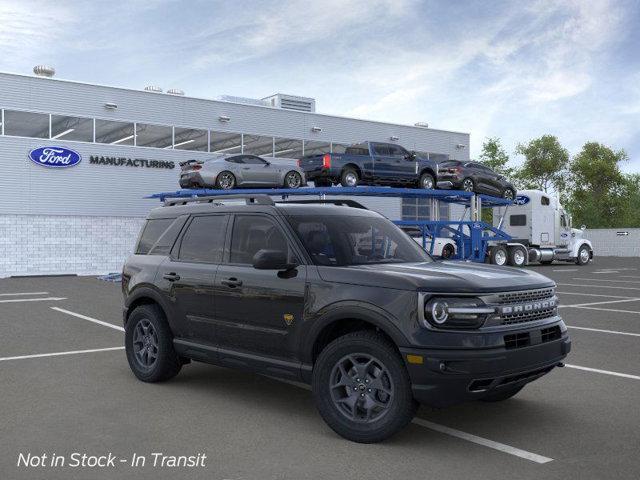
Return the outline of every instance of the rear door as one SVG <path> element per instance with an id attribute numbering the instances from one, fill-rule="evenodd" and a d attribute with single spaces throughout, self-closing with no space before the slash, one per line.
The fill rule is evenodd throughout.
<path id="1" fill-rule="evenodd" d="M 395 159 L 391 157 L 388 145 L 384 144 L 372 143 L 370 145 L 371 157 L 373 160 L 373 176 L 374 180 L 385 182 L 392 178 L 393 178 L 393 163 Z"/>
<path id="2" fill-rule="evenodd" d="M 307 267 L 301 264 L 290 276 L 274 270 L 258 270 L 253 268 L 252 261 L 255 254 L 262 249 L 285 250 L 291 260 L 298 260 L 299 256 L 290 236 L 276 218 L 267 214 L 235 214 L 224 263 L 218 268 L 215 285 L 216 323 L 217 332 L 216 339 L 221 349 L 236 352 L 246 352 L 268 357 L 293 358 L 294 347 L 290 342 L 290 331 L 302 322 L 303 318 Z"/>
<path id="3" fill-rule="evenodd" d="M 200 343 L 212 343 L 214 336 L 214 297 L 213 292 L 216 272 L 222 259 L 229 215 L 225 214 L 195 215 L 188 222 L 181 237 L 174 245 L 171 254 L 160 266 L 158 273 L 159 286 L 167 293 L 174 311 L 173 320 L 176 324 L 179 336 Z"/>

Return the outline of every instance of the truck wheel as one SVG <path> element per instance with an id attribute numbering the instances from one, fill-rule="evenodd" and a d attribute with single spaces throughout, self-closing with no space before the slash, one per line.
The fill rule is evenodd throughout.
<path id="1" fill-rule="evenodd" d="M 135 308 L 130 315 L 125 328 L 125 349 L 128 362 L 132 371 L 137 378 L 145 382 L 159 382 L 167 380 L 177 375 L 181 369 L 182 363 L 173 346 L 173 336 L 162 311 L 157 305 L 142 305 Z"/>
<path id="2" fill-rule="evenodd" d="M 433 175 L 432 175 L 428 173 L 423 173 L 420 178 L 419 183 L 419 188 L 424 189 L 434 189 L 435 187 L 435 181 Z"/>
<path id="3" fill-rule="evenodd" d="M 418 404 L 413 398 L 409 376 L 400 356 L 392 344 L 382 336 L 372 331 L 360 331 L 347 334 L 331 342 L 320 354 L 314 366 L 312 383 L 313 397 L 320 414 L 327 424 L 337 433 L 347 439 L 361 443 L 372 443 L 384 440 L 396 433 L 407 425 L 414 417 Z"/>
<path id="4" fill-rule="evenodd" d="M 586 245 L 582 245 L 579 250 L 576 259 L 576 264 L 581 265 L 585 265 L 589 263 L 590 259 L 590 250 L 588 246 Z"/>
<path id="5" fill-rule="evenodd" d="M 455 253 L 455 250 L 452 244 L 445 244 L 443 248 L 441 257 L 444 259 L 448 259 L 452 257 Z"/>
<path id="6" fill-rule="evenodd" d="M 509 200 L 514 200 L 515 196 L 515 194 L 514 190 L 510 188 L 507 188 L 503 191 L 502 196 L 503 198 Z"/>
<path id="7" fill-rule="evenodd" d="M 524 248 L 517 246 L 508 248 L 508 265 L 516 267 L 525 267 L 527 258 L 527 253 Z"/>
<path id="8" fill-rule="evenodd" d="M 490 263 L 495 265 L 502 266 L 506 265 L 508 261 L 508 257 L 507 250 L 504 246 L 498 245 L 491 249 Z"/>
<path id="9" fill-rule="evenodd" d="M 346 168 L 342 171 L 341 178 L 341 185 L 344 187 L 357 187 L 359 179 L 358 174 L 353 168 Z"/>
<path id="10" fill-rule="evenodd" d="M 479 399 L 480 401 L 487 402 L 497 402 L 506 400 L 513 397 L 522 390 L 524 386 L 519 386 L 519 387 L 507 389 L 502 389 L 495 392 L 492 392 L 485 396 Z"/>

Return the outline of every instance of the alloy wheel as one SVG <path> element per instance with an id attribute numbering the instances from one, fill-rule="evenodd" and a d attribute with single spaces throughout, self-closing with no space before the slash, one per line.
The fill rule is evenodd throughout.
<path id="1" fill-rule="evenodd" d="M 356 174 L 352 172 L 350 172 L 345 175 L 345 181 L 349 187 L 355 187 L 357 184 L 358 179 Z"/>
<path id="2" fill-rule="evenodd" d="M 301 179 L 300 175 L 296 172 L 291 172 L 287 174 L 286 179 L 286 183 L 288 188 L 296 189 L 296 188 L 300 187 L 301 183 Z"/>
<path id="3" fill-rule="evenodd" d="M 590 257 L 588 249 L 584 248 L 583 247 L 580 251 L 580 259 L 582 263 L 586 263 L 589 261 L 589 257 Z"/>
<path id="4" fill-rule="evenodd" d="M 133 337 L 133 345 L 136 361 L 143 367 L 149 369 L 154 365 L 157 359 L 159 351 L 158 344 L 159 344 L 157 332 L 150 321 L 146 319 L 141 319 L 136 326 Z"/>
<path id="5" fill-rule="evenodd" d="M 465 179 L 463 182 L 462 186 L 464 191 L 471 192 L 473 191 L 473 186 L 474 188 L 473 181 L 470 179 Z"/>
<path id="6" fill-rule="evenodd" d="M 393 402 L 394 396 L 394 385 L 389 371 L 381 361 L 371 355 L 362 353 L 356 353 L 345 356 L 335 364 L 330 376 L 330 389 L 332 401 L 337 410 L 349 420 L 364 423 L 370 423 L 378 420 L 388 412 Z"/>
<path id="7" fill-rule="evenodd" d="M 503 194 L 503 198 L 510 200 L 513 200 L 514 196 L 514 194 L 512 190 L 510 189 L 506 189 Z"/>
<path id="8" fill-rule="evenodd" d="M 422 180 L 422 185 L 421 185 L 423 189 L 433 189 L 434 187 L 434 181 L 432 177 L 427 175 L 425 175 Z"/>
<path id="9" fill-rule="evenodd" d="M 220 176 L 218 182 L 221 189 L 231 189 L 234 187 L 235 183 L 235 179 L 232 174 L 227 172 L 224 172 L 220 174 Z"/>

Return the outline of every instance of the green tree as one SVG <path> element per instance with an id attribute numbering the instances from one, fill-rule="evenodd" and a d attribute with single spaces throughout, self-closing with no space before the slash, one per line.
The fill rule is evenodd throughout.
<path id="1" fill-rule="evenodd" d="M 559 143 L 558 138 L 552 135 L 544 135 L 539 138 L 531 140 L 526 144 L 519 144 L 516 149 L 516 153 L 524 156 L 525 160 L 518 172 L 520 187 L 541 189 L 546 192 L 552 189 L 559 194 L 563 191 L 566 185 L 566 175 L 569 162 L 569 152 Z"/>
<path id="2" fill-rule="evenodd" d="M 573 159 L 569 167 L 570 179 L 570 191 L 568 204 L 576 225 L 585 224 L 593 228 L 614 227 L 621 226 L 626 222 L 625 217 L 632 213 L 633 208 L 628 199 L 638 190 L 638 180 L 632 177 L 626 178 L 620 170 L 619 163 L 628 159 L 624 150 L 615 151 L 608 147 L 597 142 L 588 142 Z"/>
<path id="3" fill-rule="evenodd" d="M 497 137 L 491 137 L 485 139 L 482 147 L 482 151 L 479 157 L 479 161 L 496 172 L 507 177 L 511 177 L 515 174 L 515 169 L 508 165 L 510 158 L 503 147 L 499 138 Z"/>

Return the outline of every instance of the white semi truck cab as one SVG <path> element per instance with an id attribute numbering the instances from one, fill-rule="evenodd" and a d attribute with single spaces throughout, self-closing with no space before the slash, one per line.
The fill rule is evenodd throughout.
<path id="1" fill-rule="evenodd" d="M 500 243 L 490 246 L 489 258 L 492 263 L 519 266 L 529 263 L 549 264 L 554 261 L 576 262 L 579 266 L 589 263 L 593 257 L 593 249 L 591 243 L 583 237 L 585 226 L 580 229 L 572 228 L 571 216 L 564 210 L 557 198 L 538 190 L 524 190 L 518 192 L 513 205 L 506 207 L 493 207 L 493 225 L 507 233 L 513 239 L 507 243 Z"/>

